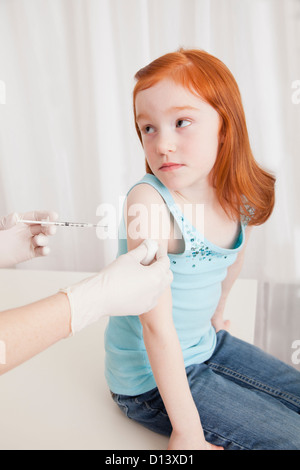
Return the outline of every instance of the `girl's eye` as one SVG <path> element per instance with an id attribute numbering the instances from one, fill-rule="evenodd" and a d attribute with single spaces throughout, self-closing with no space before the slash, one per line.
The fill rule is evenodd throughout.
<path id="1" fill-rule="evenodd" d="M 177 127 L 181 128 L 189 126 L 191 123 L 190 121 L 181 119 L 177 121 L 176 127 Z"/>
<path id="2" fill-rule="evenodd" d="M 144 133 L 147 134 L 152 134 L 154 132 L 154 128 L 151 126 L 146 126 L 143 130 Z"/>

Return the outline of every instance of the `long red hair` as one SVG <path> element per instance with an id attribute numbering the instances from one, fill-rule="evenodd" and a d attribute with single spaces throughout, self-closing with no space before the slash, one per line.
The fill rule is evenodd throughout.
<path id="1" fill-rule="evenodd" d="M 167 54 L 155 60 L 147 66 L 138 71 L 134 78 L 137 80 L 133 94 L 134 112 L 136 129 L 141 142 L 142 138 L 136 119 L 135 101 L 137 93 L 153 86 L 162 80 L 168 78 L 183 86 L 196 95 L 202 97 L 219 113 L 222 123 L 220 131 L 220 140 L 217 158 L 211 173 L 211 181 L 216 190 L 219 202 L 228 215 L 234 218 L 247 218 L 249 225 L 260 225 L 268 219 L 272 212 L 275 200 L 275 177 L 258 165 L 254 158 L 251 150 L 242 101 L 238 86 L 231 72 L 220 60 L 204 51 L 181 49 L 177 52 Z M 146 160 L 146 170 L 148 174 L 152 172 Z"/>

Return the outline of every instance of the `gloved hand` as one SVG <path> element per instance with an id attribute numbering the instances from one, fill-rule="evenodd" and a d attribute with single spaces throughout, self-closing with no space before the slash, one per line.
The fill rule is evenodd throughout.
<path id="1" fill-rule="evenodd" d="M 24 223 L 20 223 L 21 219 L 28 220 L 43 220 L 48 219 L 54 222 L 58 217 L 55 212 L 48 211 L 40 212 L 39 211 L 22 214 L 15 213 L 0 219 L 0 268 L 7 268 L 36 257 L 49 255 L 50 250 L 48 246 L 48 237 L 56 232 L 56 228 L 52 226 L 48 227 L 44 227 L 40 225 L 28 225 Z"/>
<path id="2" fill-rule="evenodd" d="M 162 255 L 159 249 L 155 261 L 149 266 L 144 266 L 143 262 L 151 263 L 159 246 L 152 252 L 152 258 L 147 255 L 153 248 L 153 241 L 146 239 L 140 246 L 126 254 L 119 257 L 111 264 L 102 270 L 99 274 L 61 291 L 67 294 L 71 305 L 71 328 L 73 335 L 106 315 L 111 316 L 138 315 L 149 311 L 156 305 L 159 298 L 166 288 L 171 284 L 173 277 L 168 256 Z"/>

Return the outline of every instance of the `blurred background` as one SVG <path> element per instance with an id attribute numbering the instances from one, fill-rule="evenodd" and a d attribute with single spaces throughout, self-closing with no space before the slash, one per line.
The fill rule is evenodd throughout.
<path id="1" fill-rule="evenodd" d="M 238 82 L 243 100 L 253 152 L 257 161 L 277 176 L 276 206 L 272 216 L 266 224 L 253 230 L 241 277 L 257 279 L 259 284 L 255 344 L 291 363 L 292 343 L 300 338 L 300 154 L 300 0 L 0 0 L 0 214 L 5 215 L 15 211 L 21 212 L 37 209 L 52 209 L 58 212 L 61 220 L 98 223 L 97 207 L 105 203 L 115 208 L 117 219 L 120 215 L 120 203 L 130 187 L 145 174 L 143 153 L 135 132 L 132 108 L 132 90 L 136 71 L 161 55 L 181 47 L 203 49 L 221 59 L 230 69 Z M 94 272 L 99 270 L 115 258 L 117 249 L 117 223 L 114 235 L 106 240 L 99 240 L 93 229 L 60 228 L 57 235 L 51 242 L 52 256 L 21 265 L 17 269 L 39 269 Z"/>

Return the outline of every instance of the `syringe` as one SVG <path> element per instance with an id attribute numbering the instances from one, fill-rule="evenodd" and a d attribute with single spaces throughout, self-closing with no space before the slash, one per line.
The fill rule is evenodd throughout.
<path id="1" fill-rule="evenodd" d="M 93 228 L 100 227 L 108 227 L 103 225 L 88 223 L 69 222 L 53 221 L 43 220 L 39 221 L 29 220 L 19 220 L 19 223 L 23 223 L 33 225 L 53 226 L 70 227 L 75 227 L 88 228 L 95 227 Z"/>

